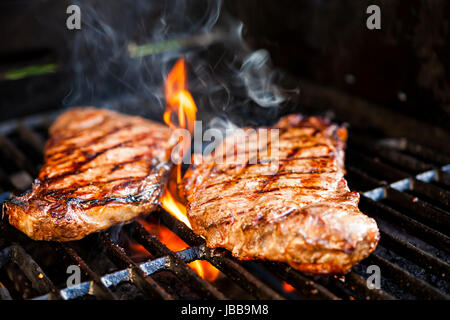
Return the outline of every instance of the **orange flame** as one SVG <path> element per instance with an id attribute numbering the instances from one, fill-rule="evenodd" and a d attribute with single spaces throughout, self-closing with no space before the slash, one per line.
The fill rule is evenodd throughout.
<path id="1" fill-rule="evenodd" d="M 166 110 L 163 116 L 164 122 L 172 128 L 181 128 L 186 129 L 192 134 L 196 118 L 197 107 L 191 94 L 186 88 L 186 68 L 184 59 L 179 59 L 167 77 L 165 86 L 166 106 Z M 192 227 L 187 217 L 185 206 L 182 203 L 178 202 L 171 192 L 168 186 L 161 200 L 163 208 L 187 226 L 192 229 Z M 195 270 L 200 277 L 207 280 L 212 281 L 218 276 L 219 272 L 216 268 L 206 261 L 200 260 L 189 263 L 190 267 Z M 183 155 L 190 147 L 190 141 L 182 141 L 180 152 L 180 160 Z M 176 177 L 177 183 L 181 183 L 181 161 L 177 166 L 177 173 Z M 172 250 L 178 250 L 181 248 L 170 248 L 174 244 L 164 243 Z M 177 122 L 172 120 L 177 118 Z"/>
<path id="2" fill-rule="evenodd" d="M 145 229 L 158 237 L 160 241 L 166 245 L 169 249 L 176 252 L 184 249 L 188 247 L 186 243 L 169 229 L 163 225 L 153 223 L 143 219 L 139 219 L 139 222 L 143 225 Z M 209 262 L 201 260 L 197 260 L 188 264 L 200 277 L 208 281 L 214 281 L 217 277 L 220 271 L 213 266 Z"/>
<path id="3" fill-rule="evenodd" d="M 170 192 L 167 187 L 161 199 L 162 205 L 162 206 L 166 211 L 170 213 L 175 217 L 182 222 L 191 229 L 192 229 L 192 227 L 187 217 L 186 211 L 186 207 L 174 199 L 174 198 Z"/>
<path id="4" fill-rule="evenodd" d="M 151 256 L 149 252 L 145 249 L 145 247 L 138 243 L 129 241 L 128 245 L 128 249 L 130 252 L 133 260 L 139 260 L 147 258 Z"/>
<path id="5" fill-rule="evenodd" d="M 186 88 L 186 69 L 184 59 L 179 59 L 168 76 L 166 81 L 165 90 L 167 108 L 163 116 L 165 123 L 174 128 L 187 128 L 191 133 L 193 132 L 197 109 L 192 96 Z M 171 118 L 174 114 L 178 116 L 178 125 L 174 125 Z"/>
<path id="6" fill-rule="evenodd" d="M 295 288 L 291 285 L 283 281 L 283 289 L 287 292 L 291 292 L 295 290 Z"/>
<path id="7" fill-rule="evenodd" d="M 166 106 L 166 110 L 163 116 L 164 122 L 172 128 L 179 128 L 188 129 L 191 134 L 193 131 L 196 118 L 197 107 L 191 94 L 186 88 L 186 68 L 184 59 L 179 59 L 169 74 L 167 78 L 165 86 Z M 181 159 L 185 151 L 186 153 L 190 147 L 190 141 L 185 141 L 183 140 L 181 144 L 180 154 L 179 155 Z M 181 165 L 177 165 L 177 183 L 181 183 Z M 178 118 L 177 125 L 172 119 L 175 115 Z"/>

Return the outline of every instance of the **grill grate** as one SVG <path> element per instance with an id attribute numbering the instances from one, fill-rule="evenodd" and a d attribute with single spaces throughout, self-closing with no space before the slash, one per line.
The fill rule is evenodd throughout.
<path id="1" fill-rule="evenodd" d="M 381 232 L 381 241 L 375 252 L 343 277 L 314 277 L 305 275 L 284 264 L 260 261 L 238 262 L 224 250 L 206 248 L 204 241 L 182 223 L 161 209 L 151 214 L 151 218 L 167 228 L 188 245 L 186 249 L 176 252 L 171 250 L 139 220 L 117 229 L 111 229 L 76 242 L 64 243 L 52 243 L 34 242 L 13 228 L 3 218 L 0 224 L 0 299 L 123 299 L 140 297 L 145 298 L 172 299 L 187 298 L 220 299 L 246 298 L 265 299 L 400 299 L 404 298 L 449 299 L 450 287 L 450 239 L 449 235 L 450 225 L 450 157 L 406 139 L 380 139 L 352 132 L 347 152 L 347 179 L 352 190 L 359 190 L 361 194 L 360 208 L 366 214 L 376 219 Z M 20 192 L 30 187 L 31 179 L 37 174 L 48 126 L 56 114 L 46 114 L 0 124 L 0 203 L 8 198 L 11 192 Z M 220 281 L 209 282 L 201 278 L 187 264 L 197 260 L 206 260 L 221 271 Z M 136 261 L 120 240 L 122 236 L 132 240 L 149 252 L 144 261 Z M 71 264 L 78 265 L 83 274 L 82 283 L 66 288 L 66 269 Z M 382 280 L 381 289 L 368 289 L 367 282 L 369 265 L 380 266 Z M 283 290 L 283 281 L 294 287 L 293 291 Z M 53 256 L 57 261 L 47 261 L 47 256 Z"/>

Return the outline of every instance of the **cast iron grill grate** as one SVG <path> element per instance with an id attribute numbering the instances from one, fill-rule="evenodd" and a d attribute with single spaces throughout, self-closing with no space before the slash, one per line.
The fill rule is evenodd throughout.
<path id="1" fill-rule="evenodd" d="M 161 209 L 147 218 L 167 228 L 187 244 L 186 249 L 175 252 L 162 243 L 158 237 L 146 228 L 144 220 L 139 219 L 127 225 L 90 236 L 80 241 L 67 243 L 46 243 L 32 241 L 9 225 L 4 217 L 0 223 L 0 299 L 145 299 L 149 298 L 166 299 L 390 299 L 450 299 L 450 239 L 449 235 L 450 225 L 450 157 L 435 150 L 406 139 L 381 139 L 351 131 L 346 160 L 347 178 L 350 188 L 361 192 L 360 208 L 366 214 L 376 219 L 381 232 L 381 241 L 376 251 L 345 276 L 315 277 L 305 275 L 284 264 L 258 261 L 238 262 L 224 250 L 206 248 L 204 241 L 182 223 Z M 11 192 L 21 192 L 29 188 L 38 171 L 47 130 L 55 114 L 46 114 L 0 124 L 0 203 L 9 197 Z M 212 282 L 202 279 L 187 264 L 197 260 L 206 260 L 221 271 L 219 278 Z M 367 284 L 369 265 L 379 265 L 381 273 L 381 289 L 369 289 Z M 82 281 L 78 285 L 66 287 L 67 267 L 76 264 L 82 272 Z M 129 249 L 130 239 L 147 253 L 144 259 L 136 259 Z M 292 289 L 287 290 L 283 282 L 290 284 Z"/>

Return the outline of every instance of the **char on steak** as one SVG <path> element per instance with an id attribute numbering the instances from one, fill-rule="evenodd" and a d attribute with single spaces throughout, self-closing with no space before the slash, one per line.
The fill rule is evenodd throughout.
<path id="1" fill-rule="evenodd" d="M 223 247 L 231 251 L 234 256 L 242 260 L 259 259 L 286 262 L 294 268 L 310 274 L 343 274 L 374 250 L 379 240 L 379 233 L 376 222 L 358 209 L 359 194 L 350 191 L 344 178 L 344 152 L 347 130 L 319 117 L 306 118 L 299 115 L 290 115 L 281 119 L 273 128 L 278 129 L 278 139 L 268 138 L 263 147 L 267 150 L 270 144 L 277 143 L 276 151 L 267 152 L 257 161 L 252 161 L 256 150 L 261 151 L 261 131 L 248 128 L 226 137 L 217 150 L 189 169 L 184 178 L 183 189 L 187 202 L 187 214 L 195 233 L 204 237 L 209 247 Z M 274 173 L 267 173 L 268 162 L 274 161 L 274 154 L 278 157 L 278 170 Z M 243 161 L 223 161 L 226 153 L 234 154 Z M 230 139 L 237 142 L 236 135 L 244 137 L 246 143 L 230 143 Z"/>
<path id="2" fill-rule="evenodd" d="M 156 207 L 170 168 L 168 163 L 172 146 L 171 138 L 171 128 L 139 117 L 124 115 L 110 110 L 88 107 L 84 108 L 74 108 L 61 115 L 50 128 L 50 137 L 46 144 L 44 164 L 30 192 L 12 199 L 4 204 L 4 211 L 7 215 L 11 224 L 35 240 L 47 240 L 66 241 L 80 239 L 91 233 L 105 229 L 116 224 L 129 221 L 140 214 L 152 211 Z"/>

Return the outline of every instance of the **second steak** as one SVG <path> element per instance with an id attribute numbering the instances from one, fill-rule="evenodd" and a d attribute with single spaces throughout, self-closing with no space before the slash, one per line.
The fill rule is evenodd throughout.
<path id="1" fill-rule="evenodd" d="M 279 129 L 278 154 L 279 167 L 276 173 L 266 174 L 268 164 L 260 159 L 252 162 L 248 153 L 256 148 L 255 144 L 261 132 L 247 129 L 241 132 L 249 143 L 247 149 L 241 144 L 226 143 L 231 139 L 236 139 L 236 135 L 228 136 L 215 154 L 206 158 L 199 164 L 189 170 L 184 178 L 184 190 L 188 202 L 187 213 L 195 233 L 204 237 L 209 247 L 223 247 L 231 251 L 234 256 L 242 260 L 257 259 L 286 262 L 298 270 L 314 274 L 327 274 L 344 273 L 374 250 L 378 242 L 379 232 L 375 221 L 365 215 L 358 209 L 359 194 L 349 191 L 344 176 L 344 150 L 347 131 L 323 118 L 312 117 L 304 118 L 299 115 L 291 115 L 281 119 L 274 127 Z M 237 153 L 237 158 L 246 159 L 240 163 L 223 161 L 224 153 Z M 275 141 L 267 141 L 267 146 Z"/>

